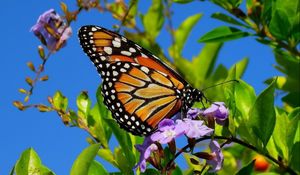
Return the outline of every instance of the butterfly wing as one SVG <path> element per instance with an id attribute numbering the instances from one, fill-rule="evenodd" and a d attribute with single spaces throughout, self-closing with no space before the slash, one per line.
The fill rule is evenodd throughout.
<path id="1" fill-rule="evenodd" d="M 148 135 L 155 129 L 160 121 L 165 118 L 170 118 L 180 110 L 182 103 L 180 96 L 181 91 L 187 84 L 183 78 L 167 65 L 159 60 L 158 58 L 145 49 L 126 38 L 118 34 L 103 28 L 96 26 L 83 26 L 78 33 L 81 45 L 84 51 L 90 58 L 96 67 L 103 80 L 102 87 L 102 93 L 104 97 L 104 102 L 111 112 L 113 117 L 115 118 L 122 128 L 136 135 Z"/>

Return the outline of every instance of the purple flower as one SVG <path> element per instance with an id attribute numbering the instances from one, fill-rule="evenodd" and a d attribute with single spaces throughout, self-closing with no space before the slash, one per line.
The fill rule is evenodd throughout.
<path id="1" fill-rule="evenodd" d="M 211 141 L 209 146 L 212 152 L 211 151 L 211 156 L 209 160 L 206 161 L 207 164 L 211 166 L 211 170 L 210 168 L 209 172 L 215 172 L 221 169 L 223 164 L 224 157 L 221 151 L 220 145 L 219 145 L 217 141 L 213 140 Z"/>
<path id="2" fill-rule="evenodd" d="M 199 115 L 203 113 L 203 110 L 196 108 L 192 108 L 188 110 L 187 114 L 187 118 L 194 119 L 199 116 Z"/>
<path id="3" fill-rule="evenodd" d="M 192 138 L 198 138 L 203 137 L 203 136 L 212 134 L 214 130 L 210 128 L 206 127 L 208 126 L 203 125 L 203 121 L 198 120 L 194 120 L 187 118 L 186 118 L 182 120 L 176 120 L 177 125 L 175 126 L 182 129 L 180 130 L 184 130 L 184 135 L 185 133 L 187 137 Z"/>
<path id="4" fill-rule="evenodd" d="M 203 115 L 207 117 L 209 117 L 211 116 L 215 118 L 217 123 L 221 125 L 224 125 L 225 121 L 228 117 L 229 112 L 224 103 L 225 102 L 216 102 L 212 104 L 211 107 L 210 107 L 203 111 Z"/>
<path id="5" fill-rule="evenodd" d="M 150 156 L 153 151 L 158 150 L 158 149 L 157 145 L 153 143 L 153 141 L 149 138 L 151 137 L 146 137 L 142 145 L 135 145 L 136 149 L 140 152 L 140 158 L 139 162 L 135 165 L 134 169 L 137 169 L 135 168 L 140 167 L 140 171 L 143 172 L 146 170 L 146 161 Z"/>
<path id="6" fill-rule="evenodd" d="M 151 135 L 151 140 L 155 142 L 156 141 L 162 144 L 164 144 L 168 143 L 174 139 L 175 138 L 183 134 L 184 130 L 181 128 L 176 126 L 173 120 L 169 119 L 165 119 L 159 123 L 158 127 L 158 131 L 157 131 Z"/>
<path id="7" fill-rule="evenodd" d="M 72 33 L 72 29 L 66 24 L 60 16 L 56 13 L 54 9 L 50 9 L 42 14 L 37 21 L 37 22 L 31 29 L 31 30 L 41 41 L 44 45 L 46 45 L 50 52 L 54 52 L 56 51 L 65 45 L 65 41 L 70 37 Z"/>

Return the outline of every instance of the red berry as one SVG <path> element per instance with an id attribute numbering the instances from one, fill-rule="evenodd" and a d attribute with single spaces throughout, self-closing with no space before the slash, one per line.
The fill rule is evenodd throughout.
<path id="1" fill-rule="evenodd" d="M 257 155 L 253 158 L 256 160 L 254 165 L 254 169 L 257 171 L 259 171 L 263 172 L 267 170 L 269 166 L 269 164 L 264 157 L 260 155 Z"/>

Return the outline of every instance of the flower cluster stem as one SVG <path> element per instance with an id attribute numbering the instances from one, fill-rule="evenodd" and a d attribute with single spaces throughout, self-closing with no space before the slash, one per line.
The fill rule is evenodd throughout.
<path id="1" fill-rule="evenodd" d="M 261 153 L 257 148 L 237 138 L 232 137 L 218 136 L 214 136 L 215 139 L 223 140 L 227 140 L 228 141 L 224 143 L 226 144 L 227 143 L 233 142 L 241 145 L 254 151 L 263 155 L 272 161 L 276 164 L 281 168 L 292 175 L 297 175 L 297 173 L 292 169 L 281 161 L 280 161 L 273 157 L 269 154 L 265 153 Z M 174 162 L 177 157 L 188 149 L 190 148 L 190 144 L 187 144 L 187 145 L 183 147 L 175 154 L 174 158 L 170 160 L 166 166 L 167 167 L 168 167 Z M 196 140 L 196 143 L 198 143 L 205 140 L 211 139 L 211 136 L 205 136 L 201 138 Z"/>

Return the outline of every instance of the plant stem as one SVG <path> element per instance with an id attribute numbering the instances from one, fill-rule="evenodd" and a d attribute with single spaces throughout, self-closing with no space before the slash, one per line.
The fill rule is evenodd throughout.
<path id="1" fill-rule="evenodd" d="M 224 143 L 223 146 L 228 143 L 232 142 L 237 143 L 241 145 L 254 151 L 263 155 L 275 163 L 281 168 L 292 175 L 297 175 L 297 173 L 288 166 L 283 163 L 283 162 L 278 160 L 267 153 L 263 153 L 261 152 L 255 147 L 237 138 L 232 137 L 218 136 L 214 136 L 215 139 L 226 140 L 228 141 Z M 166 166 L 170 166 L 181 153 L 186 152 L 187 149 L 190 148 L 190 145 L 188 144 L 182 148 L 175 154 L 174 158 L 170 160 Z M 201 138 L 196 140 L 196 143 L 198 143 L 205 140 L 211 139 L 211 136 L 205 136 Z"/>

